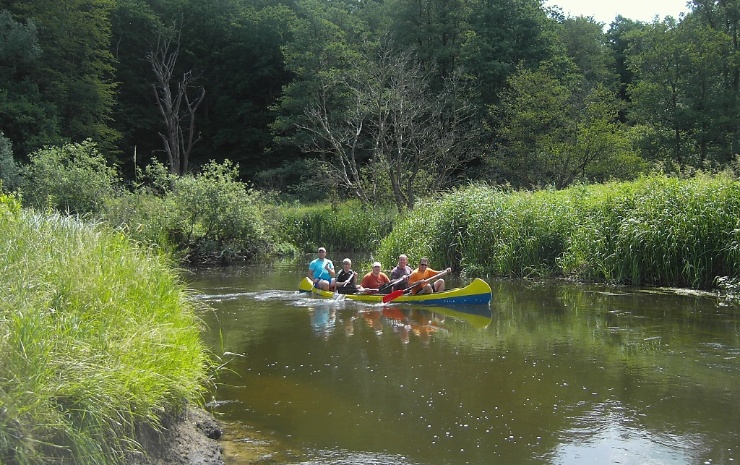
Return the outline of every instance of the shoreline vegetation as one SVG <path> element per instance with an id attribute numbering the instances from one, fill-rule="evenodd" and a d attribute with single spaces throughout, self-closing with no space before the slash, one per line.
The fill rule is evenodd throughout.
<path id="1" fill-rule="evenodd" d="M 81 464 L 128 463 L 127 456 L 140 450 L 142 437 L 151 432 L 157 433 L 184 414 L 187 407 L 200 405 L 214 369 L 212 359 L 201 341 L 198 310 L 168 259 L 149 248 L 136 246 L 122 234 L 66 216 L 25 211 L 14 198 L 0 195 L 0 253 L 3 265 L 0 281 L 0 462 L 9 464 L 76 463 Z"/>
<path id="2" fill-rule="evenodd" d="M 697 175 L 684 180 L 655 174 L 627 182 L 575 186 L 562 190 L 514 191 L 476 183 L 419 201 L 413 210 L 399 214 L 393 206 L 367 206 L 353 200 L 314 205 L 280 202 L 274 195 L 253 191 L 236 180 L 232 165 L 212 165 L 202 175 L 172 179 L 160 171 L 152 182 L 129 191 L 111 189 L 84 211 L 74 208 L 74 198 L 63 205 L 74 215 L 56 213 L 62 206 L 51 188 L 46 197 L 46 214 L 39 203 L 22 206 L 20 196 L 0 195 L 0 252 L 4 260 L 0 295 L 0 462 L 32 464 L 73 459 L 75 463 L 122 463 L 142 449 L 142 430 L 157 434 L 192 407 L 200 406 L 217 369 L 217 360 L 200 341 L 199 303 L 191 297 L 176 268 L 184 262 L 215 257 L 220 264 L 294 254 L 321 246 L 336 250 L 373 249 L 372 259 L 391 264 L 399 253 L 430 258 L 431 263 L 448 266 L 465 277 L 558 278 L 623 285 L 718 289 L 737 296 L 740 256 L 740 182 L 730 175 Z"/>
<path id="3" fill-rule="evenodd" d="M 414 256 L 428 256 L 438 266 L 451 264 L 454 269 L 472 277 L 546 278 L 560 277 L 581 281 L 633 286 L 674 287 L 706 290 L 722 287 L 729 289 L 735 285 L 740 274 L 740 182 L 728 175 L 699 175 L 686 180 L 657 175 L 634 181 L 575 186 L 561 190 L 542 190 L 534 192 L 511 192 L 486 186 L 468 186 L 422 203 L 409 215 L 395 225 L 392 231 L 381 243 L 376 256 L 382 261 L 393 262 L 399 250 Z"/>

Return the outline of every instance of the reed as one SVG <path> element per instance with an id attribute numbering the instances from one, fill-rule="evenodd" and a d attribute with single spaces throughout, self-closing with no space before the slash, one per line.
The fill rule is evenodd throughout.
<path id="1" fill-rule="evenodd" d="M 614 184 L 592 188 L 595 200 L 583 214 L 584 219 L 574 233 L 571 246 L 564 257 L 564 264 L 569 270 L 577 269 L 582 276 L 595 280 L 638 285 L 673 286 L 708 289 L 712 287 L 718 277 L 737 277 L 740 272 L 740 258 L 738 244 L 740 232 L 740 183 L 728 176 L 721 175 L 713 176 L 702 175 L 686 180 L 655 176 L 624 184 Z"/>
<path id="2" fill-rule="evenodd" d="M 468 275 L 516 277 L 569 276 L 577 279 L 621 284 L 710 288 L 719 277 L 738 278 L 740 271 L 740 183 L 725 175 L 701 175 L 684 180 L 659 176 L 645 177 L 632 182 L 577 186 L 558 191 L 514 192 L 483 185 L 474 185 L 452 191 L 440 198 L 423 200 L 415 210 L 397 223 L 392 233 L 381 242 L 377 255 L 380 260 L 392 263 L 400 252 L 408 254 L 413 262 L 421 256 L 428 256 L 436 268 L 450 266 Z"/>
<path id="3" fill-rule="evenodd" d="M 201 342 L 195 304 L 165 259 L 146 249 L 133 247 L 123 235 L 61 215 L 43 215 L 8 207 L 8 202 L 0 202 L 0 254 L 3 268 L 0 277 L 0 463 L 34 464 L 69 461 L 80 464 L 125 463 L 126 453 L 137 448 L 137 428 L 159 428 L 166 416 L 179 414 L 187 403 L 200 403 L 212 362 Z"/>
<path id="4" fill-rule="evenodd" d="M 423 201 L 404 221 L 399 222 L 392 233 L 382 243 L 378 253 L 381 260 L 393 260 L 398 253 L 405 253 L 411 257 L 412 263 L 421 256 L 428 256 L 436 268 L 450 266 L 470 276 L 494 276 L 527 277 L 548 275 L 554 272 L 558 258 L 562 252 L 570 227 L 568 221 L 572 213 L 568 204 L 560 201 L 552 202 L 561 195 L 554 191 L 530 192 L 509 192 L 483 185 L 475 185 L 450 192 L 441 199 Z"/>

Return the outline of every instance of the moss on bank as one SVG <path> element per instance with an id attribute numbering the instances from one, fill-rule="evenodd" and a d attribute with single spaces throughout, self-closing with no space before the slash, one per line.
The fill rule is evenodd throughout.
<path id="1" fill-rule="evenodd" d="M 79 464 L 124 463 L 126 452 L 137 448 L 137 431 L 143 426 L 157 429 L 167 415 L 178 415 L 187 404 L 200 402 L 210 368 L 210 359 L 200 339 L 200 323 L 192 300 L 166 260 L 146 249 L 135 247 L 122 235 L 60 215 L 44 215 L 20 209 L 15 199 L 0 196 L 0 399 L 0 463 L 36 464 L 68 458 Z"/>

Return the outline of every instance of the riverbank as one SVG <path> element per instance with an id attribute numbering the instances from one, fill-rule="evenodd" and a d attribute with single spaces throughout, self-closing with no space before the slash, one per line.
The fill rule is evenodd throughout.
<path id="1" fill-rule="evenodd" d="M 106 463 L 131 463 L 125 454 L 143 437 L 152 439 L 147 451 L 157 452 L 159 445 L 188 441 L 172 436 L 179 428 L 167 428 L 168 421 L 188 406 L 200 404 L 216 369 L 201 339 L 202 322 L 197 305 L 166 257 L 149 248 L 136 246 L 123 235 L 105 227 L 88 224 L 76 218 L 23 210 L 14 199 L 0 195 L 0 252 L 3 256 L 3 271 L 0 275 L 0 463 L 75 463 L 80 465 Z M 151 428 L 152 434 L 141 434 Z"/>
<path id="2" fill-rule="evenodd" d="M 187 409 L 183 416 L 161 433 L 152 432 L 142 438 L 143 452 L 132 454 L 128 459 L 129 465 L 223 465 L 227 464 L 250 465 L 270 463 L 282 463 L 301 460 L 300 454 L 291 451 L 273 437 L 250 425 L 225 423 L 220 422 L 208 411 L 196 407 Z"/>
<path id="3" fill-rule="evenodd" d="M 132 465 L 225 465 L 219 440 L 223 434 L 222 428 L 211 414 L 199 408 L 188 408 L 184 415 L 163 431 L 158 433 L 153 431 L 142 435 L 141 442 L 144 452 L 132 453 L 126 460 Z"/>

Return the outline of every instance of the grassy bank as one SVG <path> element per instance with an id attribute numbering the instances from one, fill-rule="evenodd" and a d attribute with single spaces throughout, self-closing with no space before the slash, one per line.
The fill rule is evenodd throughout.
<path id="1" fill-rule="evenodd" d="M 424 255 L 430 257 L 435 267 L 451 266 L 467 274 L 512 277 L 545 276 L 570 276 L 582 280 L 637 285 L 711 288 L 719 276 L 740 277 L 740 182 L 725 176 L 701 176 L 686 180 L 654 176 L 631 182 L 573 187 L 562 191 L 511 192 L 485 186 L 470 186 L 421 203 L 410 215 L 396 225 L 392 233 L 381 242 L 377 256 L 384 262 L 393 263 L 398 253 L 405 252 L 415 260 Z"/>
<path id="2" fill-rule="evenodd" d="M 136 448 L 137 428 L 158 427 L 164 418 L 178 413 L 188 402 L 199 402 L 210 363 L 199 336 L 199 322 L 193 304 L 174 272 L 162 258 L 140 248 L 134 248 L 124 236 L 62 216 L 37 214 L 20 209 L 15 200 L 0 196 L 0 253 L 3 268 L 0 277 L 0 463 L 48 463 L 71 457 L 79 464 L 124 463 L 124 451 Z"/>

